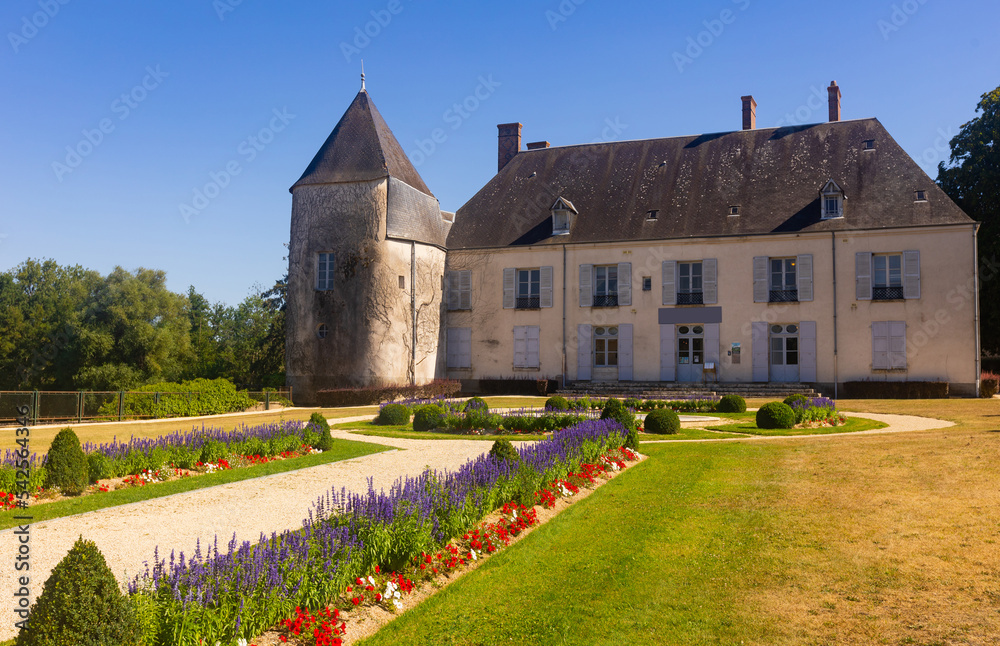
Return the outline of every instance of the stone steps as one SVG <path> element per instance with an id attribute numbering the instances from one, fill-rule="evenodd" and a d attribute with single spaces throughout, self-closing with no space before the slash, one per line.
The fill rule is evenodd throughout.
<path id="1" fill-rule="evenodd" d="M 574 382 L 559 393 L 565 396 L 575 397 L 590 396 L 606 397 L 613 396 L 621 398 L 633 397 L 644 399 L 683 399 L 715 397 L 730 394 L 737 394 L 745 398 L 767 398 L 782 399 L 788 395 L 797 393 L 812 397 L 823 396 L 809 385 L 800 383 L 740 383 L 714 382 L 699 384 L 652 382 Z"/>

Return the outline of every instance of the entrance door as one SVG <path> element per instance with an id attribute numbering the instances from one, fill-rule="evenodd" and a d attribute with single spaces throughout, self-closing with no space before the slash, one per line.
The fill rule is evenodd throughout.
<path id="1" fill-rule="evenodd" d="M 689 326 L 681 325 L 677 327 L 677 382 L 700 382 L 703 378 L 704 348 L 704 328 L 700 325 Z"/>
<path id="2" fill-rule="evenodd" d="M 619 345 L 619 328 L 615 326 L 599 326 L 594 328 L 594 349 L 593 353 L 594 361 L 593 381 L 617 381 L 619 377 L 618 365 Z"/>
<path id="3" fill-rule="evenodd" d="M 797 324 L 775 324 L 770 327 L 770 380 L 776 382 L 799 382 L 799 339 L 798 334 L 799 330 Z"/>

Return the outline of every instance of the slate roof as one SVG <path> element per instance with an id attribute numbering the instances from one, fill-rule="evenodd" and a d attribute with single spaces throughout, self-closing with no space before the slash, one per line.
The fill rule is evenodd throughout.
<path id="1" fill-rule="evenodd" d="M 779 128 L 748 130 L 693 136 L 556 147 L 520 152 L 458 211 L 447 241 L 449 249 L 503 247 L 515 245 L 662 239 L 883 228 L 972 222 L 890 136 L 876 118 Z M 846 194 L 843 218 L 821 220 L 819 192 L 832 178 Z M 559 196 L 572 201 L 578 211 L 569 235 L 553 236 L 549 209 Z M 914 202 L 916 190 L 926 191 L 927 202 Z M 863 150 L 864 140 L 875 140 L 875 150 Z M 729 216 L 731 206 L 739 206 L 739 216 Z M 647 215 L 656 210 L 655 221 Z"/>
<path id="2" fill-rule="evenodd" d="M 298 181 L 291 187 L 290 192 L 301 185 L 366 181 L 389 177 L 393 177 L 429 196 L 433 196 L 371 100 L 366 90 L 362 88 Z"/>

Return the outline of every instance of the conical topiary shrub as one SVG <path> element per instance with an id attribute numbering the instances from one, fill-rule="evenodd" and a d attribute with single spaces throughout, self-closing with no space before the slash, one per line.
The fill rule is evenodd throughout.
<path id="1" fill-rule="evenodd" d="M 115 579 L 103 556 L 93 542 L 80 537 L 68 553 L 53 569 L 15 642 L 15 646 L 138 646 L 141 642 L 140 624 L 136 610 L 129 599 L 121 592 Z"/>
<path id="2" fill-rule="evenodd" d="M 45 459 L 45 466 L 46 470 L 45 487 L 58 487 L 64 495 L 79 495 L 89 483 L 89 469 L 88 460 L 82 449 L 78 437 L 70 427 L 60 430 L 53 440 Z"/>

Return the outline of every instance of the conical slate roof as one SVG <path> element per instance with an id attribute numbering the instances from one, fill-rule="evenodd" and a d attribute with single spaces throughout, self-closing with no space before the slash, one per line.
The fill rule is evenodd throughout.
<path id="1" fill-rule="evenodd" d="M 305 185 L 324 184 L 363 181 L 392 177 L 401 181 L 429 196 L 433 196 L 371 100 L 366 90 L 362 88 L 303 174 L 290 190 Z"/>

